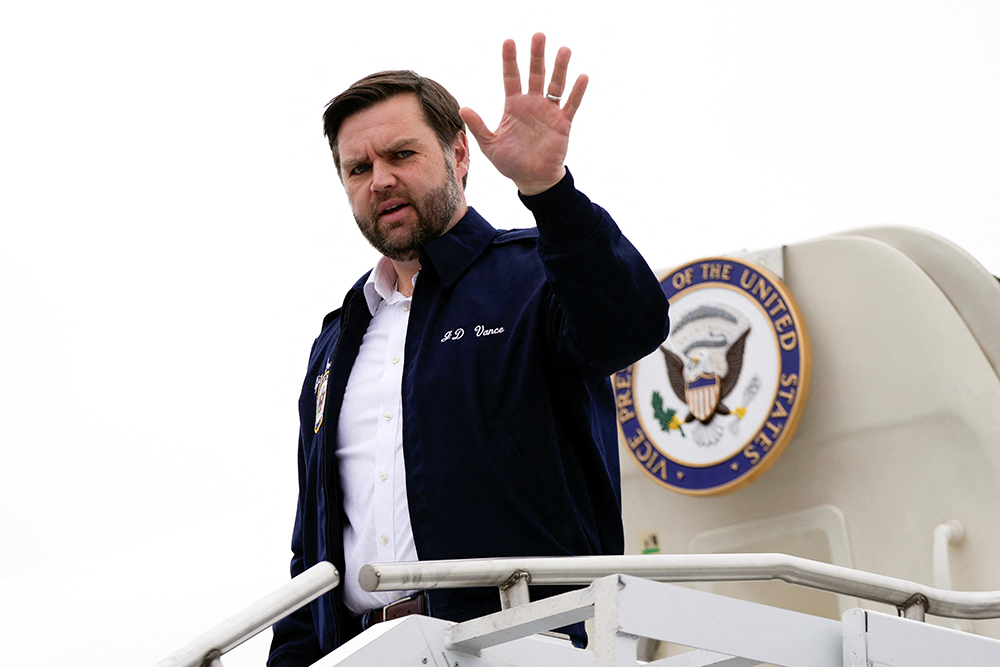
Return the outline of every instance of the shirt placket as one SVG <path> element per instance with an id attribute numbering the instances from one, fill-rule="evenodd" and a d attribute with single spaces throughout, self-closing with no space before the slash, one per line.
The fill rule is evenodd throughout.
<path id="1" fill-rule="evenodd" d="M 397 486 L 405 483 L 396 472 L 403 470 L 402 462 L 397 462 L 397 443 L 402 441 L 402 410 L 400 390 L 403 366 L 403 355 L 410 303 L 409 299 L 382 306 L 390 308 L 391 318 L 383 375 L 379 387 L 379 415 L 376 439 L 374 493 L 374 511 L 376 549 L 379 561 L 392 562 L 396 560 L 397 542 L 396 528 L 394 520 L 394 502 L 397 495 Z"/>

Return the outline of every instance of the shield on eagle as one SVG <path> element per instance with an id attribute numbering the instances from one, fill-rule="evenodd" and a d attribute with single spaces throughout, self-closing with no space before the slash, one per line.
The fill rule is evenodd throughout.
<path id="1" fill-rule="evenodd" d="M 719 374 L 702 374 L 693 380 L 685 383 L 685 401 L 690 409 L 693 416 L 703 422 L 709 419 L 715 412 L 719 402 L 721 384 Z"/>

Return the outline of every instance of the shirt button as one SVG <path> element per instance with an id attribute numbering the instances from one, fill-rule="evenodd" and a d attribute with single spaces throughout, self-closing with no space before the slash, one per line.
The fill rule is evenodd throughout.
<path id="1" fill-rule="evenodd" d="M 385 481 L 386 480 L 388 476 L 386 472 L 385 473 L 384 471 L 379 474 L 379 478 L 383 481 Z"/>
<path id="2" fill-rule="evenodd" d="M 392 419 L 392 413 L 390 412 L 385 412 L 383 416 L 386 421 L 388 421 Z"/>
<path id="3" fill-rule="evenodd" d="M 386 535 L 382 535 L 380 538 L 380 539 L 383 544 L 387 544 L 389 540 L 389 539 Z"/>
<path id="4" fill-rule="evenodd" d="M 394 355 L 390 357 L 391 362 L 394 364 L 398 363 L 399 361 L 399 357 L 395 355 Z"/>
<path id="5" fill-rule="evenodd" d="M 410 309 L 410 302 L 405 302 L 402 304 L 402 308 L 404 312 L 408 312 Z"/>

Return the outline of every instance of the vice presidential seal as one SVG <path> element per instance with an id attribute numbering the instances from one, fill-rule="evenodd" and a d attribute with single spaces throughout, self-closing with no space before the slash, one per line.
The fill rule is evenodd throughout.
<path id="1" fill-rule="evenodd" d="M 329 381 L 329 375 L 330 367 L 332 362 L 328 360 L 324 373 L 316 378 L 314 389 L 316 396 L 316 404 L 314 428 L 314 432 L 318 433 L 323 422 Z"/>
<path id="2" fill-rule="evenodd" d="M 707 258 L 677 268 L 660 281 L 670 303 L 671 331 L 662 348 L 613 376 L 621 439 L 635 463 L 657 483 L 686 494 L 711 494 L 732 490 L 758 476 L 778 458 L 792 437 L 805 406 L 811 362 L 807 332 L 797 305 L 781 281 L 760 266 L 730 258 Z"/>

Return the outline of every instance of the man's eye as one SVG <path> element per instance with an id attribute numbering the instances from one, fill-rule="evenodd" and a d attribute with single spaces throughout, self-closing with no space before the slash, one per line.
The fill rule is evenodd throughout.
<path id="1" fill-rule="evenodd" d="M 401 150 L 396 153 L 396 157 L 399 159 L 404 159 L 409 157 L 415 154 L 413 150 Z"/>
<path id="2" fill-rule="evenodd" d="M 349 173 L 352 175 L 360 175 L 364 173 L 368 170 L 370 166 L 366 164 L 363 164 L 353 167 Z"/>

